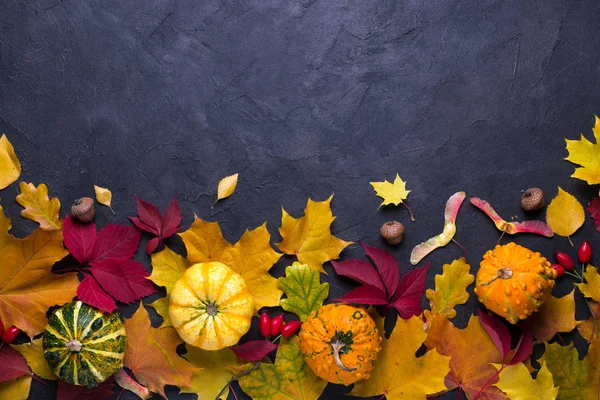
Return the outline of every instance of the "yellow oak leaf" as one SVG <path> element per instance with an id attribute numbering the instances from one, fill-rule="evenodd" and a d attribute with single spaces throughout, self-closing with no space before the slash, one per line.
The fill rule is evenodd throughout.
<path id="1" fill-rule="evenodd" d="M 28 375 L 24 375 L 17 378 L 6 382 L 0 383 L 0 399 L 7 400 L 26 400 L 29 398 L 29 394 L 31 385 L 32 377 Z"/>
<path id="2" fill-rule="evenodd" d="M 21 193 L 16 196 L 16 201 L 25 208 L 20 212 L 23 217 L 39 223 L 41 229 L 49 231 L 62 229 L 62 222 L 59 217 L 60 207 L 60 202 L 58 198 L 49 199 L 47 186 L 42 183 L 37 188 L 31 183 L 27 184 L 22 181 L 19 186 Z"/>
<path id="3" fill-rule="evenodd" d="M 595 140 L 594 144 L 581 134 L 580 140 L 573 140 L 565 139 L 566 143 L 566 148 L 570 154 L 565 159 L 575 164 L 580 165 L 571 176 L 585 181 L 591 184 L 600 184 L 600 119 L 595 115 L 595 124 L 593 130 Z"/>
<path id="4" fill-rule="evenodd" d="M 232 195 L 235 190 L 237 186 L 238 178 L 239 174 L 238 173 L 231 175 L 224 178 L 218 183 L 217 194 L 217 199 L 215 203 L 220 200 L 228 197 Z"/>
<path id="5" fill-rule="evenodd" d="M 181 393 L 194 393 L 198 395 L 198 399 L 214 399 L 220 394 L 220 399 L 227 399 L 229 391 L 229 387 L 227 384 L 233 373 L 226 366 L 237 364 L 237 358 L 233 352 L 228 348 L 216 351 L 207 351 L 191 346 L 186 345 L 187 351 L 187 353 L 183 356 L 195 366 L 202 369 L 194 373 L 191 379 L 191 384 L 181 388 Z"/>
<path id="6" fill-rule="evenodd" d="M 466 303 L 470 294 L 466 291 L 467 287 L 473 283 L 475 278 L 470 272 L 470 266 L 464 258 L 454 261 L 450 264 L 444 264 L 442 275 L 435 275 L 435 290 L 429 288 L 426 292 L 426 298 L 430 301 L 431 311 L 437 313 L 450 319 L 456 316 L 455 306 Z"/>
<path id="7" fill-rule="evenodd" d="M 282 222 L 279 231 L 283 239 L 280 243 L 276 243 L 279 249 L 286 254 L 297 256 L 299 262 L 308 266 L 320 272 L 324 272 L 322 263 L 338 258 L 341 251 L 352 243 L 342 240 L 331 235 L 330 228 L 335 218 L 332 213 L 330 206 L 333 194 L 326 201 L 316 202 L 309 199 L 305 209 L 305 216 L 295 219 L 282 208 Z"/>
<path id="8" fill-rule="evenodd" d="M 575 319 L 575 305 L 574 290 L 568 294 L 559 298 L 550 295 L 538 311 L 534 313 L 528 318 L 522 322 L 539 342 L 549 341 L 554 335 L 560 332 L 569 332 L 577 327 L 578 322 Z"/>
<path id="9" fill-rule="evenodd" d="M 554 384 L 559 386 L 558 398 L 562 400 L 585 400 L 598 399 L 600 395 L 600 340 L 595 340 L 590 344 L 587 355 L 581 361 L 577 352 L 572 343 L 567 346 L 562 346 L 557 343 L 546 344 L 546 350 L 542 357 L 553 376 Z"/>
<path id="10" fill-rule="evenodd" d="M 406 184 L 397 173 L 395 179 L 393 183 L 391 183 L 386 180 L 382 182 L 370 182 L 371 185 L 376 192 L 377 196 L 383 199 L 381 206 L 391 204 L 398 205 L 404 201 L 407 197 L 411 190 L 406 190 Z"/>
<path id="11" fill-rule="evenodd" d="M 124 325 L 128 335 L 124 361 L 124 365 L 131 370 L 137 381 L 152 392 L 159 393 L 166 398 L 164 389 L 165 385 L 184 386 L 190 386 L 192 375 L 200 369 L 177 354 L 176 348 L 183 342 L 173 327 L 158 328 L 152 328 L 149 316 L 141 302 L 139 307 L 132 317 L 124 320 Z"/>
<path id="12" fill-rule="evenodd" d="M 51 306 L 64 304 L 71 301 L 75 295 L 79 281 L 75 272 L 59 275 L 51 273 L 52 265 L 68 254 L 63 245 L 62 230 L 46 232 L 39 228 L 23 239 L 16 238 L 7 233 L 11 225 L 0 205 L 0 253 L 2 257 L 0 272 L 0 320 L 7 326 L 14 325 L 32 337 L 42 332 L 47 324 L 46 310 Z"/>
<path id="13" fill-rule="evenodd" d="M 583 207 L 575 197 L 558 187 L 558 194 L 547 207 L 546 220 L 548 226 L 558 235 L 568 237 L 580 228 L 584 222 L 585 216 Z"/>
<path id="14" fill-rule="evenodd" d="M 586 269 L 583 274 L 585 279 L 586 283 L 574 284 L 579 287 L 580 291 L 584 294 L 584 296 L 592 299 L 597 302 L 600 302 L 600 275 L 595 267 L 588 265 Z"/>
<path id="15" fill-rule="evenodd" d="M 0 138 L 0 190 L 4 189 L 17 180 L 21 173 L 21 166 L 13 147 L 4 133 Z"/>
<path id="16" fill-rule="evenodd" d="M 98 203 L 107 206 L 115 215 L 115 213 L 111 206 L 112 197 L 112 193 L 109 189 L 101 187 L 94 185 L 94 187 L 96 199 Z"/>
<path id="17" fill-rule="evenodd" d="M 29 343 L 18 345 L 10 345 L 24 357 L 32 372 L 42 378 L 50 380 L 58 380 L 58 378 L 49 366 L 44 356 L 42 345 L 42 338 L 38 338 L 33 340 Z"/>
<path id="18" fill-rule="evenodd" d="M 552 375 L 543 362 L 535 380 L 533 379 L 525 364 L 519 363 L 515 365 L 509 365 L 500 373 L 498 382 L 495 386 L 507 394 L 509 399 L 528 400 L 555 400 L 558 394 L 559 388 L 555 387 Z"/>
<path id="19" fill-rule="evenodd" d="M 381 349 L 374 368 L 369 379 L 357 382 L 349 394 L 354 396 L 365 397 L 385 395 L 385 399 L 412 400 L 422 400 L 427 395 L 437 394 L 446 390 L 444 379 L 450 371 L 449 365 L 450 357 L 443 356 L 434 349 L 427 352 L 422 357 L 416 357 L 415 353 L 421 347 L 427 336 L 423 329 L 423 322 L 419 316 L 414 316 L 407 320 L 398 319 L 389 340 L 382 340 Z M 376 320 L 379 330 L 383 333 L 383 320 L 377 316 Z"/>
<path id="20" fill-rule="evenodd" d="M 327 383 L 327 382 L 317 377 L 305 363 L 299 349 L 297 335 L 288 339 L 282 338 L 276 355 L 275 364 L 262 363 L 259 368 L 243 376 L 238 380 L 242 390 L 254 400 L 318 400 Z"/>
<path id="21" fill-rule="evenodd" d="M 179 234 L 185 244 L 187 251 L 187 260 L 192 264 L 213 261 L 219 261 L 225 249 L 231 246 L 223 237 L 218 222 L 206 222 L 199 218 L 195 214 L 195 219 L 190 228 L 186 231 Z"/>
<path id="22" fill-rule="evenodd" d="M 311 312 L 320 308 L 327 297 L 329 293 L 329 283 L 320 283 L 320 273 L 309 268 L 306 265 L 295 262 L 292 265 L 287 267 L 285 271 L 285 276 L 278 279 L 279 286 L 283 289 L 287 297 L 279 302 L 283 309 L 298 316 L 301 321 L 305 322 Z"/>

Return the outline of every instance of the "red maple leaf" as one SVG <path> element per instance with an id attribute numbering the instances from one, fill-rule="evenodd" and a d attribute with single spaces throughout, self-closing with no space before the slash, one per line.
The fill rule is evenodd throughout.
<path id="1" fill-rule="evenodd" d="M 113 377 L 111 377 L 98 386 L 90 389 L 83 386 L 78 386 L 69 384 L 61 380 L 58 383 L 58 387 L 57 400 L 105 400 L 110 398 L 113 394 L 114 381 Z"/>
<path id="2" fill-rule="evenodd" d="M 250 362 L 255 362 L 261 360 L 274 350 L 278 348 L 278 345 L 275 344 L 268 340 L 253 340 L 255 341 L 250 341 L 243 344 L 231 347 L 231 349 L 236 355 L 240 359 Z"/>
<path id="3" fill-rule="evenodd" d="M 161 216 L 159 209 L 154 205 L 135 196 L 137 201 L 137 207 L 138 217 L 129 217 L 133 224 L 142 230 L 152 234 L 157 237 L 150 240 L 146 247 L 147 254 L 153 253 L 158 247 L 159 250 L 163 248 L 163 240 L 173 235 L 179 231 L 182 218 L 181 211 L 175 197 L 165 212 L 164 216 Z"/>
<path id="4" fill-rule="evenodd" d="M 366 254 L 373 262 L 374 268 L 369 262 L 358 260 L 351 260 L 339 262 L 331 261 L 337 274 L 347 277 L 360 282 L 360 286 L 337 300 L 346 302 L 373 305 L 382 305 L 386 308 L 394 307 L 403 319 L 408 319 L 414 315 L 422 314 L 421 299 L 425 290 L 426 277 L 429 264 L 411 271 L 401 279 L 398 264 L 394 257 L 384 250 L 368 246 L 361 242 Z"/>
<path id="5" fill-rule="evenodd" d="M 599 231 L 600 233 L 600 197 L 597 196 L 592 199 L 588 204 L 587 210 L 590 214 L 597 231 Z"/>
<path id="6" fill-rule="evenodd" d="M 0 383 L 14 379 L 24 375 L 32 375 L 25 360 L 21 354 L 9 346 L 4 344 L 0 349 Z"/>

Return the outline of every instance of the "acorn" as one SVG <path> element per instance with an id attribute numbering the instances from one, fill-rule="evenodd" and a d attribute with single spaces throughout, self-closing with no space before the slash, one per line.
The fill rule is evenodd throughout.
<path id="1" fill-rule="evenodd" d="M 388 243 L 393 245 L 398 244 L 401 242 L 404 231 L 404 227 L 403 224 L 397 221 L 389 221 L 384 223 L 380 229 L 380 233 L 383 238 L 385 238 Z"/>
<path id="2" fill-rule="evenodd" d="M 82 222 L 89 222 L 95 217 L 96 211 L 95 213 L 94 200 L 89 197 L 83 197 L 75 200 L 71 208 L 71 216 L 77 219 Z"/>
<path id="3" fill-rule="evenodd" d="M 522 208 L 526 211 L 535 211 L 541 209 L 544 205 L 544 195 L 542 190 L 538 188 L 530 188 L 521 192 L 521 204 Z"/>

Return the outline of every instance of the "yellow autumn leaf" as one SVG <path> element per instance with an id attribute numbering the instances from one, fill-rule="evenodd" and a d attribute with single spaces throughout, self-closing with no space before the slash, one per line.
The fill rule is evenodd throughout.
<path id="1" fill-rule="evenodd" d="M 16 201 L 25 208 L 20 212 L 23 217 L 39 223 L 41 229 L 47 231 L 60 230 L 63 226 L 59 216 L 60 208 L 60 202 L 58 198 L 49 199 L 47 186 L 42 183 L 36 188 L 33 183 L 20 182 L 19 187 L 21 193 L 16 196 Z"/>
<path id="2" fill-rule="evenodd" d="M 558 395 L 559 388 L 555 387 L 552 375 L 543 361 L 541 367 L 537 375 L 536 379 L 533 379 L 526 366 L 522 363 L 507 366 L 499 375 L 499 382 L 494 385 L 504 392 L 505 392 L 509 399 L 528 400 L 555 400 Z M 495 365 L 499 368 L 501 365 Z"/>
<path id="3" fill-rule="evenodd" d="M 181 388 L 181 393 L 194 393 L 198 395 L 198 399 L 215 399 L 223 388 L 226 388 L 220 395 L 220 399 L 227 399 L 229 391 L 228 382 L 233 373 L 226 367 L 237 364 L 237 358 L 233 352 L 228 348 L 216 351 L 207 351 L 192 346 L 186 345 L 187 352 L 184 356 L 191 364 L 201 369 L 193 374 L 191 380 L 191 384 Z"/>
<path id="4" fill-rule="evenodd" d="M 218 201 L 228 197 L 232 195 L 235 190 L 237 186 L 238 178 L 239 174 L 237 173 L 226 177 L 220 180 L 218 184 L 217 193 L 217 198 L 213 206 Z"/>
<path id="5" fill-rule="evenodd" d="M 28 375 L 24 375 L 20 377 L 9 381 L 0 383 L 0 399 L 7 400 L 26 400 L 29 398 L 29 394 L 31 385 L 32 377 Z"/>
<path id="6" fill-rule="evenodd" d="M 231 245 L 223 237 L 218 223 L 204 221 L 195 215 L 195 219 L 190 228 L 186 231 L 179 234 L 185 244 L 187 251 L 187 259 L 191 264 L 214 261 L 219 261 L 225 249 Z"/>
<path id="7" fill-rule="evenodd" d="M 305 209 L 305 216 L 295 219 L 282 208 L 282 221 L 279 230 L 283 240 L 276 244 L 280 250 L 289 255 L 296 255 L 300 263 L 318 271 L 324 272 L 323 263 L 338 258 L 341 251 L 352 243 L 337 238 L 331 234 L 330 227 L 335 218 L 332 213 L 330 206 L 333 194 L 326 201 L 318 202 L 309 199 Z"/>
<path id="8" fill-rule="evenodd" d="M 591 316 L 586 320 L 578 321 L 577 329 L 582 338 L 589 342 L 597 339 L 600 333 L 597 321 Z M 598 302 L 592 300 L 588 302 L 589 309 L 596 315 L 600 315 L 600 307 Z"/>
<path id="9" fill-rule="evenodd" d="M 523 326 L 527 328 L 539 342 L 549 341 L 556 334 L 562 332 L 569 332 L 577 327 L 578 322 L 575 319 L 575 305 L 574 290 L 568 294 L 559 298 L 550 295 L 539 310 L 522 322 Z"/>
<path id="10" fill-rule="evenodd" d="M 395 179 L 393 183 L 391 183 L 386 180 L 382 182 L 370 182 L 371 185 L 376 192 L 376 195 L 384 199 L 381 206 L 391 204 L 398 205 L 404 201 L 407 197 L 411 190 L 406 190 L 406 184 L 397 173 Z"/>
<path id="11" fill-rule="evenodd" d="M 450 358 L 439 354 L 436 349 L 428 351 L 421 357 L 416 357 L 415 353 L 421 347 L 427 336 L 423 329 L 423 322 L 419 316 L 414 316 L 407 320 L 398 319 L 389 340 L 382 340 L 381 349 L 374 368 L 369 379 L 356 382 L 349 395 L 362 397 L 383 396 L 389 400 L 422 400 L 425 396 L 438 393 L 447 390 L 443 380 L 450 371 L 449 364 Z M 379 330 L 383 333 L 383 322 L 381 318 L 375 317 Z"/>
<path id="12" fill-rule="evenodd" d="M 18 345 L 10 345 L 24 357 L 32 372 L 42 378 L 50 380 L 57 380 L 58 378 L 49 366 L 44 356 L 42 345 L 42 338 L 38 338 L 33 340 L 29 343 Z"/>
<path id="13" fill-rule="evenodd" d="M 546 222 L 555 233 L 561 236 L 569 237 L 583 225 L 585 216 L 583 207 L 575 197 L 558 187 L 558 194 L 547 207 Z"/>
<path id="14" fill-rule="evenodd" d="M 4 189 L 17 180 L 21 173 L 21 166 L 13 147 L 4 133 L 0 138 L 0 190 Z"/>
<path id="15" fill-rule="evenodd" d="M 98 203 L 107 206 L 115 215 L 115 213 L 111 206 L 112 197 L 112 193 L 109 189 L 100 187 L 96 185 L 94 185 L 95 195 L 98 202 Z"/>
<path id="16" fill-rule="evenodd" d="M 593 130 L 595 140 L 594 144 L 581 134 L 580 140 L 573 140 L 565 139 L 566 143 L 566 148 L 570 154 L 565 159 L 575 164 L 580 165 L 571 176 L 585 181 L 591 184 L 600 184 L 600 119 L 595 115 L 595 124 Z"/>
<path id="17" fill-rule="evenodd" d="M 444 264 L 442 275 L 435 275 L 435 290 L 429 288 L 426 292 L 426 298 L 430 301 L 431 311 L 437 313 L 450 319 L 456 316 L 455 306 L 466 303 L 470 294 L 466 291 L 467 287 L 473 283 L 475 278 L 470 272 L 470 266 L 464 258 L 454 261 L 450 264 Z"/>
<path id="18" fill-rule="evenodd" d="M 580 291 L 584 294 L 584 296 L 592 299 L 597 302 L 600 302 L 600 275 L 596 267 L 588 265 L 583 275 L 585 279 L 586 283 L 574 284 L 579 287 Z"/>
<path id="19" fill-rule="evenodd" d="M 600 340 L 595 340 L 590 343 L 587 354 L 583 360 L 579 360 L 579 355 L 577 350 L 572 343 L 566 346 L 562 346 L 557 343 L 546 344 L 546 349 L 542 357 L 553 376 L 554 383 L 559 387 L 558 398 L 562 400 L 585 400 L 598 399 L 600 383 Z"/>

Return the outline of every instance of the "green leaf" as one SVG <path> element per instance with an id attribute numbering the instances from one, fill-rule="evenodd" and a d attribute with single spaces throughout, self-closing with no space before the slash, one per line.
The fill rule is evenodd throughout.
<path id="1" fill-rule="evenodd" d="M 320 308 L 329 293 L 329 283 L 320 283 L 320 275 L 318 271 L 311 269 L 306 265 L 295 262 L 286 268 L 286 277 L 278 278 L 278 283 L 288 298 L 281 299 L 280 303 L 284 310 L 293 313 L 299 317 L 302 322 L 306 321 L 311 312 Z"/>
<path id="2" fill-rule="evenodd" d="M 546 344 L 546 350 L 543 357 L 549 370 L 552 373 L 555 385 L 559 386 L 559 393 L 558 398 L 562 400 L 585 400 L 597 398 L 598 394 L 598 385 L 600 381 L 600 342 L 595 341 L 590 345 L 587 356 L 582 360 L 579 360 L 578 351 L 574 348 L 572 343 L 568 346 L 560 346 L 558 343 Z"/>

